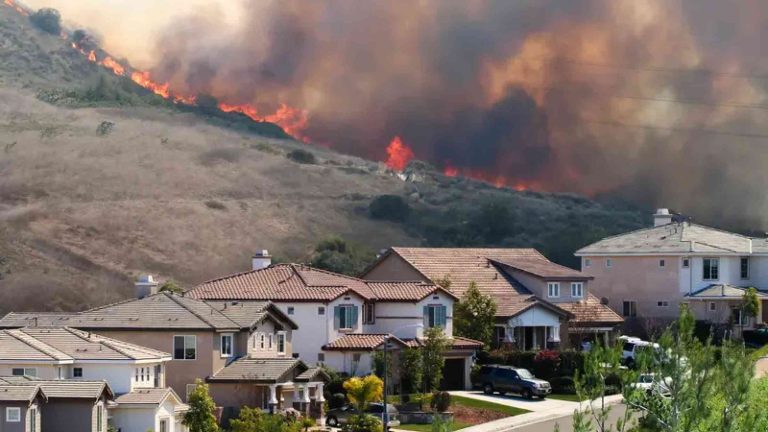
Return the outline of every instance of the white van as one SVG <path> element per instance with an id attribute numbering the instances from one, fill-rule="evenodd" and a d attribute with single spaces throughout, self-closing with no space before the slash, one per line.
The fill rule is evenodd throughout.
<path id="1" fill-rule="evenodd" d="M 629 337 L 625 339 L 622 350 L 622 364 L 630 367 L 634 365 L 639 351 L 645 348 L 651 348 L 657 350 L 660 348 L 658 344 L 642 340 L 638 338 L 633 338 Z"/>

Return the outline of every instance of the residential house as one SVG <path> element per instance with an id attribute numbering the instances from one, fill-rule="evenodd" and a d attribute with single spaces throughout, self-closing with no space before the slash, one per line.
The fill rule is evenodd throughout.
<path id="1" fill-rule="evenodd" d="M 627 318 L 640 317 L 645 320 L 656 320 L 662 323 L 677 318 L 680 303 L 689 303 L 697 319 L 720 323 L 731 323 L 749 328 L 768 319 L 765 294 L 760 293 L 761 310 L 756 319 L 741 316 L 741 299 L 746 287 L 755 287 L 759 290 L 768 290 L 768 239 L 751 237 L 693 223 L 667 209 L 658 209 L 653 216 L 654 226 L 605 238 L 578 250 L 576 254 L 581 260 L 582 271 L 594 278 L 592 290 L 614 310 Z"/>
<path id="2" fill-rule="evenodd" d="M 453 345 L 447 355 L 446 388 L 465 388 L 470 385 L 469 378 L 473 354 L 483 344 L 453 336 L 453 304 L 457 298 L 451 293 L 427 281 L 367 281 L 297 264 L 268 265 L 266 252 L 254 258 L 253 270 L 207 281 L 186 292 L 184 296 L 197 299 L 239 302 L 269 300 L 299 325 L 293 336 L 294 355 L 318 365 L 323 364 L 345 373 L 360 375 L 371 373 L 373 351 L 383 348 L 384 338 L 415 344 L 424 337 L 424 328 L 441 327 Z"/>
<path id="3" fill-rule="evenodd" d="M 534 249 L 488 248 L 429 248 L 391 247 L 363 272 L 362 278 L 371 282 L 379 280 L 416 281 L 424 283 L 450 283 L 450 292 L 461 299 L 473 282 L 481 292 L 492 297 L 497 306 L 494 340 L 497 345 L 510 344 L 522 349 L 538 349 L 548 347 L 564 347 L 577 345 L 582 339 L 598 337 L 607 341 L 615 335 L 615 331 L 623 319 L 600 302 L 591 292 L 592 277 L 579 271 L 555 264 Z"/>
<path id="4" fill-rule="evenodd" d="M 7 383 L 0 379 L 0 431 L 7 432 L 41 432 L 40 419 L 40 408 L 47 400 L 47 398 L 38 384 L 25 386 L 20 386 Z"/>
<path id="5" fill-rule="evenodd" d="M 148 428 L 159 430 L 162 423 L 166 432 L 183 431 L 175 427 L 188 407 L 184 405 L 171 389 L 165 387 L 164 363 L 171 360 L 170 354 L 68 327 L 26 327 L 24 328 L 0 330 L 0 376 L 19 376 L 42 380 L 106 380 L 111 389 L 118 398 L 110 408 L 113 418 L 112 425 L 124 432 L 145 432 Z M 144 412 L 137 411 L 135 406 L 126 402 L 134 401 L 140 398 L 145 400 Z M 150 404 L 146 394 L 158 395 L 162 393 L 168 397 Z M 127 404 L 120 404 L 121 399 Z"/>
<path id="6" fill-rule="evenodd" d="M 294 406 L 294 399 L 311 397 L 311 403 L 296 403 L 308 409 L 322 402 L 323 374 L 311 372 L 303 362 L 292 355 L 292 333 L 297 327 L 294 321 L 269 302 L 259 301 L 203 301 L 167 293 L 156 293 L 157 284 L 147 289 L 148 278 L 144 277 L 137 283 L 137 295 L 141 297 L 73 314 L 10 313 L 0 321 L 0 328 L 12 328 L 32 325 L 45 326 L 66 326 L 162 351 L 172 353 L 170 360 L 164 363 L 166 384 L 185 400 L 198 378 L 210 383 L 210 392 L 218 406 L 223 408 L 225 418 L 234 414 L 244 405 L 269 409 Z M 143 395 L 142 400 L 159 400 L 161 395 Z"/>
<path id="7" fill-rule="evenodd" d="M 34 404 L 35 410 L 28 410 L 24 424 L 13 422 L 0 423 L 0 427 L 10 426 L 6 429 L 0 429 L 4 432 L 23 431 L 19 426 L 27 426 L 29 431 L 50 432 L 108 432 L 108 416 L 107 411 L 112 405 L 114 396 L 106 381 L 64 380 L 38 380 L 34 378 L 21 376 L 0 376 L 0 389 L 6 389 L 10 393 L 21 393 L 34 394 L 39 390 L 43 397 L 37 397 Z M 11 420 L 18 418 L 16 411 L 11 410 Z M 8 420 L 8 409 L 13 407 L 6 407 L 5 420 Z M 5 403 L 0 401 L 0 407 Z"/>

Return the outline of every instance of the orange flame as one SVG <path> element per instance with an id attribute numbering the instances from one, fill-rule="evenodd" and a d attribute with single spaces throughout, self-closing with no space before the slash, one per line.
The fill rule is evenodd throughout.
<path id="1" fill-rule="evenodd" d="M 96 62 L 96 58 L 95 51 L 91 50 L 89 54 L 88 55 L 88 60 L 92 62 Z"/>
<path id="2" fill-rule="evenodd" d="M 25 16 L 29 15 L 27 11 L 23 9 L 19 6 L 15 4 L 13 0 L 4 0 L 3 3 L 4 4 L 9 7 L 13 8 L 19 13 Z"/>
<path id="3" fill-rule="evenodd" d="M 143 87 L 166 99 L 170 98 L 169 83 L 165 83 L 161 84 L 155 82 L 151 80 L 150 75 L 148 71 L 136 71 L 131 74 L 131 78 L 134 82 Z"/>
<path id="4" fill-rule="evenodd" d="M 109 69 L 115 74 L 122 77 L 125 73 L 125 68 L 120 64 L 110 57 L 108 56 L 98 63 L 108 69 Z"/>
<path id="5" fill-rule="evenodd" d="M 298 140 L 308 143 L 311 140 L 303 133 L 308 125 L 308 114 L 306 110 L 302 110 L 290 107 L 283 103 L 274 114 L 260 115 L 256 107 L 249 104 L 233 105 L 224 103 L 220 103 L 218 107 L 225 112 L 236 112 L 241 113 L 258 122 L 269 122 L 277 124 L 288 134 Z"/>
<path id="6" fill-rule="evenodd" d="M 405 144 L 403 142 L 399 136 L 395 136 L 391 141 L 386 150 L 388 157 L 386 165 L 393 170 L 402 171 L 414 157 L 414 154 L 411 148 Z"/>
<path id="7" fill-rule="evenodd" d="M 460 174 L 459 173 L 459 169 L 455 167 L 450 165 L 446 165 L 443 172 L 445 176 L 450 177 L 455 177 Z"/>
<path id="8" fill-rule="evenodd" d="M 498 175 L 475 169 L 459 169 L 449 164 L 444 167 L 443 174 L 448 177 L 453 177 L 460 176 L 485 182 L 493 185 L 498 188 L 509 188 L 520 192 L 533 189 L 542 190 L 542 186 L 531 181 L 526 181 L 515 179 L 502 175 Z"/>

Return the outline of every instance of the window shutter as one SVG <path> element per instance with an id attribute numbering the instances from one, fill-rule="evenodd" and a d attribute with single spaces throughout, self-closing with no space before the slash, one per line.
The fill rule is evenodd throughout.
<path id="1" fill-rule="evenodd" d="M 439 318 L 440 327 L 445 328 L 446 328 L 447 319 L 446 314 L 447 316 L 447 307 L 445 306 L 441 306 L 438 308 L 440 317 Z"/>
<path id="2" fill-rule="evenodd" d="M 357 306 L 353 306 L 349 308 L 350 312 L 350 318 L 349 327 L 355 329 L 353 328 L 357 328 L 358 318 L 358 308 Z"/>
<path id="3" fill-rule="evenodd" d="M 423 324 L 424 328 L 428 328 L 429 326 L 429 308 L 428 306 L 424 306 L 423 309 Z"/>
<path id="4" fill-rule="evenodd" d="M 334 309 L 334 329 L 339 329 L 340 327 L 340 323 L 342 310 L 339 306 L 335 306 Z"/>

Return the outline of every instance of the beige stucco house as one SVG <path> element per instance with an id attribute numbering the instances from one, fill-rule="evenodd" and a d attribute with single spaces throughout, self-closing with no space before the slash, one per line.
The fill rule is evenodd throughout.
<path id="1" fill-rule="evenodd" d="M 768 290 L 768 239 L 751 237 L 693 223 L 664 209 L 660 209 L 653 215 L 654 225 L 650 227 L 606 238 L 578 250 L 575 255 L 581 257 L 582 272 L 593 277 L 593 292 L 614 310 L 626 318 L 662 323 L 677 318 L 680 303 L 689 303 L 697 319 L 719 323 L 732 323 L 738 327 L 751 328 L 768 319 L 765 293 L 759 293 L 761 310 L 755 319 L 741 316 L 740 305 L 746 287 L 754 287 L 760 290 Z"/>
<path id="2" fill-rule="evenodd" d="M 578 343 L 585 338 L 598 338 L 609 340 L 623 320 L 591 294 L 592 277 L 579 271 L 555 264 L 534 249 L 490 248 L 428 248 L 392 247 L 382 254 L 361 276 L 365 280 L 416 281 L 439 283 L 450 282 L 450 291 L 461 300 L 471 283 L 475 283 L 481 292 L 491 296 L 497 304 L 495 339 L 497 344 L 511 344 L 521 349 L 538 349 L 548 347 L 568 347 Z"/>

